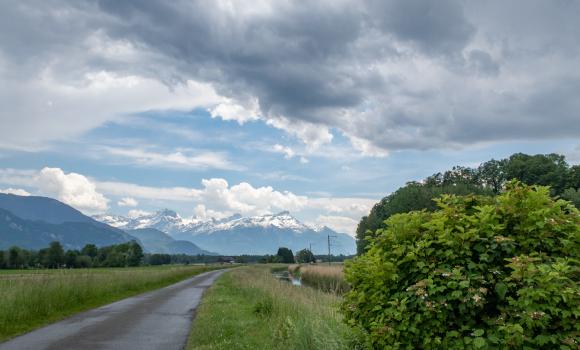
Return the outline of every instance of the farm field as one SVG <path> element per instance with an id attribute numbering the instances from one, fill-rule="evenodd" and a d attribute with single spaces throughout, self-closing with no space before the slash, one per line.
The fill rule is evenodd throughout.
<path id="1" fill-rule="evenodd" d="M 333 293 L 326 293 L 313 288 L 298 287 L 286 282 L 278 280 L 271 275 L 272 265 L 259 265 L 239 268 L 224 274 L 207 292 L 194 322 L 187 349 L 276 349 L 362 349 L 363 346 L 356 333 L 343 322 L 339 309 L 341 297 Z M 287 266 L 274 266 L 274 269 L 287 269 Z"/>
<path id="2" fill-rule="evenodd" d="M 0 271 L 0 341 L 1 341 L 64 318 L 73 314 L 141 293 L 163 287 L 204 272 L 221 268 L 221 266 L 182 266 L 172 265 L 153 267 L 81 269 L 31 270 L 6 270 Z"/>

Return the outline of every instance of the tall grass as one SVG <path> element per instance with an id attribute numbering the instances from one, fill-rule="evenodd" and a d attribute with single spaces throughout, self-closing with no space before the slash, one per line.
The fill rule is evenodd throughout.
<path id="1" fill-rule="evenodd" d="M 293 266 L 289 267 L 290 272 L 294 274 L 298 271 L 301 279 L 301 284 L 327 292 L 341 295 L 349 290 L 350 287 L 344 278 L 343 265 L 300 265 L 299 267 Z"/>
<path id="2" fill-rule="evenodd" d="M 173 266 L 169 267 L 154 267 L 103 269 L 47 270 L 28 271 L 24 273 L 4 274 L 0 276 L 0 341 L 11 337 L 65 317 L 74 313 L 104 304 L 146 291 L 162 287 L 214 268 L 201 266 Z"/>
<path id="3" fill-rule="evenodd" d="M 362 345 L 357 335 L 344 323 L 338 309 L 341 300 L 339 296 L 322 292 L 311 288 L 300 288 L 274 278 L 267 266 L 252 266 L 237 269 L 224 274 L 206 294 L 196 317 L 188 345 L 188 349 L 298 349 L 302 350 L 317 349 L 361 349 Z"/>

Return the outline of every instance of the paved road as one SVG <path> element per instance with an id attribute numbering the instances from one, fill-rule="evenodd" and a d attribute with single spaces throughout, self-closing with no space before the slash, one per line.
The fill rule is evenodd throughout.
<path id="1" fill-rule="evenodd" d="M 69 318 L 20 336 L 0 345 L 0 350 L 40 350 L 93 349 L 138 350 L 159 349 L 168 350 L 184 348 L 194 315 L 203 293 L 225 270 L 207 272 L 165 288 L 122 300 L 105 306 L 75 315 Z"/>

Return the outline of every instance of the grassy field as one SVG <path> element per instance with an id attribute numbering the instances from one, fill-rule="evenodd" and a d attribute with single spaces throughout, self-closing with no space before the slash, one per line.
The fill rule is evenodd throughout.
<path id="1" fill-rule="evenodd" d="M 342 322 L 338 307 L 341 300 L 339 296 L 311 288 L 297 287 L 285 282 L 276 280 L 271 274 L 271 266 L 249 266 L 233 270 L 223 275 L 207 292 L 194 322 L 188 345 L 189 349 L 358 349 L 363 348 L 354 332 Z"/>
<path id="2" fill-rule="evenodd" d="M 203 272 L 219 268 L 218 266 L 161 266 L 155 267 L 85 269 L 65 270 L 9 270 L 0 272 L 0 341 L 55 321 L 78 312 L 102 305 L 127 297 L 151 290 L 163 287 Z"/>

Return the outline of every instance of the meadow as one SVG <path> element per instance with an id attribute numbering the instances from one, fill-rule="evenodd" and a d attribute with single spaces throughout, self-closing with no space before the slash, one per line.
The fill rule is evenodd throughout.
<path id="1" fill-rule="evenodd" d="M 342 298 L 334 293 L 326 293 L 313 288 L 299 287 L 276 279 L 271 275 L 272 265 L 258 265 L 238 268 L 223 275 L 207 292 L 194 322 L 188 345 L 188 349 L 285 349 L 364 349 L 360 336 L 343 322 L 339 309 Z"/>
<path id="2" fill-rule="evenodd" d="M 6 270 L 0 271 L 0 341 L 64 318 L 75 313 L 86 310 L 147 291 L 163 287 L 204 272 L 220 268 L 220 266 L 183 266 L 171 265 L 170 266 L 121 268 L 17 270 Z"/>

